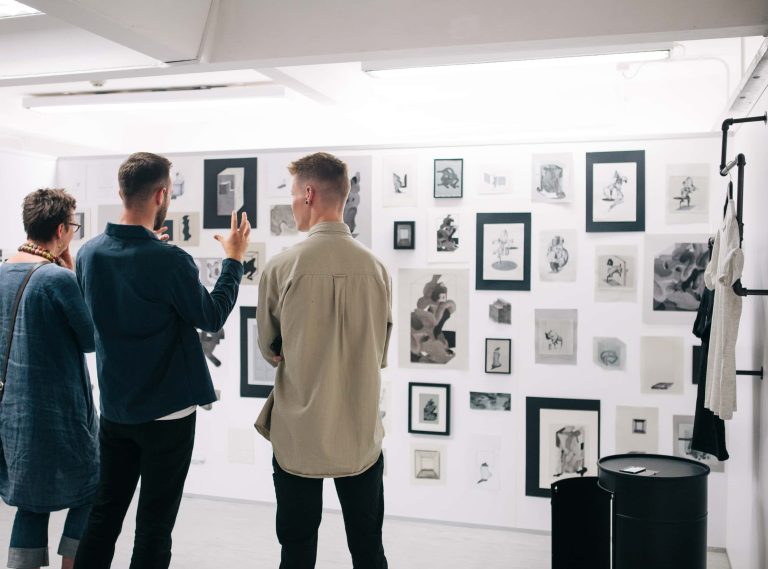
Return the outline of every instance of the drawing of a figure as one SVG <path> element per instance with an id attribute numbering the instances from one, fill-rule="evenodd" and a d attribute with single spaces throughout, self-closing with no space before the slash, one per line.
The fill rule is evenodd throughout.
<path id="1" fill-rule="evenodd" d="M 221 273 L 221 260 L 215 259 L 208 259 L 206 262 L 206 268 L 205 266 L 207 281 L 213 284 L 217 280 Z"/>
<path id="2" fill-rule="evenodd" d="M 404 191 L 407 187 L 407 174 L 404 174 L 402 178 L 399 174 L 393 172 L 393 178 L 394 192 L 397 194 L 405 193 Z"/>
<path id="3" fill-rule="evenodd" d="M 611 286 L 621 287 L 626 286 L 626 271 L 627 273 L 626 261 L 616 256 L 608 258 L 605 263 L 604 272 L 604 282 Z"/>
<path id="4" fill-rule="evenodd" d="M 622 188 L 624 184 L 628 183 L 628 178 L 620 173 L 616 170 L 613 175 L 613 181 L 603 188 L 603 201 L 607 201 L 612 202 L 608 209 L 610 210 L 624 202 L 624 195 Z"/>
<path id="5" fill-rule="evenodd" d="M 454 237 L 458 228 L 455 224 L 453 217 L 450 215 L 446 215 L 437 231 L 437 251 L 446 252 L 451 252 L 457 250 L 459 241 L 457 237 Z"/>
<path id="6" fill-rule="evenodd" d="M 546 256 L 551 274 L 552 273 L 560 273 L 567 264 L 569 259 L 569 255 L 568 251 L 565 247 L 565 239 L 560 236 L 555 236 L 552 240 L 547 249 Z"/>
<path id="7" fill-rule="evenodd" d="M 658 311 L 694 311 L 698 310 L 704 286 L 704 272 L 708 263 L 709 256 L 707 243 L 675 243 L 671 253 L 664 253 L 654 257 L 654 277 L 653 310 Z"/>
<path id="8" fill-rule="evenodd" d="M 492 267 L 498 270 L 508 271 L 517 268 L 517 264 L 513 261 L 509 260 L 505 260 L 502 258 L 509 255 L 511 251 L 518 249 L 518 247 L 513 244 L 513 239 L 509 237 L 507 230 L 505 228 L 498 239 L 494 239 L 492 243 L 494 247 L 493 252 L 497 258 L 497 262 L 493 263 Z"/>
<path id="9" fill-rule="evenodd" d="M 216 348 L 224 337 L 224 331 L 222 327 L 218 332 L 211 333 L 200 330 L 198 332 L 202 348 L 205 356 L 214 366 L 219 367 L 222 363 L 213 353 Z"/>
<path id="10" fill-rule="evenodd" d="M 575 426 L 565 426 L 556 431 L 555 444 L 558 451 L 559 459 L 555 465 L 555 471 L 553 476 L 558 477 L 564 474 L 578 474 L 582 476 L 586 473 L 588 469 L 585 465 L 584 444 L 584 438 L 583 429 Z"/>
<path id="11" fill-rule="evenodd" d="M 172 183 L 172 189 L 171 198 L 176 199 L 184 194 L 184 178 L 182 174 L 177 171 L 174 176 Z"/>
<path id="12" fill-rule="evenodd" d="M 191 238 L 190 226 L 190 222 L 189 215 L 183 215 L 182 222 L 182 231 L 183 241 L 189 241 Z"/>
<path id="13" fill-rule="evenodd" d="M 536 188 L 536 192 L 548 199 L 562 199 L 566 197 L 563 187 L 563 168 L 556 164 L 542 164 L 540 167 L 539 183 Z"/>
<path id="14" fill-rule="evenodd" d="M 257 260 L 257 255 L 245 260 L 243 264 L 244 270 L 244 277 L 252 281 L 258 273 Z"/>
<path id="15" fill-rule="evenodd" d="M 482 484 L 480 483 L 488 482 L 493 475 L 487 462 L 483 462 L 480 466 L 480 477 L 476 484 Z"/>
<path id="16" fill-rule="evenodd" d="M 433 398 L 429 398 L 427 402 L 423 408 L 423 422 L 436 422 L 438 418 L 438 408 Z"/>
<path id="17" fill-rule="evenodd" d="M 458 187 L 460 180 L 458 176 L 452 167 L 446 167 L 441 170 L 437 170 L 437 173 L 441 174 L 440 181 L 438 186 L 442 186 L 446 188 L 450 188 L 455 189 Z"/>
<path id="18" fill-rule="evenodd" d="M 450 342 L 443 329 L 446 322 L 457 309 L 455 302 L 448 299 L 448 290 L 445 284 L 439 281 L 441 275 L 433 275 L 431 280 L 424 286 L 423 295 L 417 302 L 417 308 L 411 312 L 411 334 L 410 349 L 412 362 L 442 364 L 448 363 L 455 356 L 455 337 L 454 342 Z"/>
<path id="19" fill-rule="evenodd" d="M 501 354 L 500 347 L 496 347 L 493 351 L 492 356 L 492 360 L 491 369 L 495 369 L 502 366 L 501 359 L 500 361 Z"/>
<path id="20" fill-rule="evenodd" d="M 564 344 L 563 338 L 559 333 L 554 330 L 545 331 L 545 337 L 547 341 L 547 346 L 549 351 L 558 351 L 562 349 Z"/>
<path id="21" fill-rule="evenodd" d="M 356 217 L 361 200 L 360 193 L 360 172 L 357 172 L 350 180 L 350 192 L 344 208 L 343 219 L 348 226 L 352 235 L 356 237 L 359 234 L 355 232 L 356 228 Z"/>
<path id="22" fill-rule="evenodd" d="M 697 190 L 692 177 L 688 176 L 683 180 L 679 193 L 679 196 L 674 197 L 673 199 L 678 201 L 678 205 L 677 210 L 690 209 L 692 208 L 691 203 L 691 193 Z"/>

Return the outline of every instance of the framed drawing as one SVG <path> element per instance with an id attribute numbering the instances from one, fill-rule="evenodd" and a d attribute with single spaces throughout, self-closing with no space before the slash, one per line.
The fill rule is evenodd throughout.
<path id="1" fill-rule="evenodd" d="M 511 393 L 495 393 L 470 391 L 470 409 L 477 410 L 511 411 Z"/>
<path id="2" fill-rule="evenodd" d="M 461 198 L 463 195 L 463 159 L 434 159 L 434 177 L 433 194 L 434 198 Z"/>
<path id="3" fill-rule="evenodd" d="M 573 154 L 557 154 L 533 155 L 533 172 L 532 201 L 548 203 L 567 203 L 573 201 L 572 175 L 573 167 Z"/>
<path id="4" fill-rule="evenodd" d="M 411 382 L 409 386 L 409 411 L 408 432 L 415 434 L 450 435 L 450 384 L 419 383 Z"/>
<path id="5" fill-rule="evenodd" d="M 504 164 L 498 163 L 496 164 L 482 164 L 477 167 L 477 176 L 476 181 L 478 194 L 506 194 L 512 192 L 512 172 L 510 168 Z"/>
<path id="6" fill-rule="evenodd" d="M 478 213 L 476 229 L 476 290 L 530 290 L 531 232 L 531 213 Z"/>
<path id="7" fill-rule="evenodd" d="M 268 397 L 274 387 L 275 379 L 275 369 L 265 361 L 258 347 L 258 332 L 256 322 L 256 307 L 240 307 L 240 361 L 241 365 L 240 384 L 240 397 L 249 397 L 264 398 Z"/>
<path id="8" fill-rule="evenodd" d="M 490 338 L 486 338 L 485 343 L 485 372 L 495 374 L 511 374 L 511 339 Z"/>
<path id="9" fill-rule="evenodd" d="M 229 228 L 231 221 L 231 212 L 235 210 L 238 214 L 238 224 L 242 212 L 247 213 L 249 221 L 255 229 L 257 225 L 257 158 L 248 158 L 212 159 L 204 160 L 204 194 L 203 227 L 207 229 Z"/>
<path id="10" fill-rule="evenodd" d="M 423 443 L 419 443 L 412 446 L 412 466 L 411 481 L 415 484 L 441 484 L 445 483 L 446 477 L 446 450 L 444 446 L 440 445 L 431 445 Z"/>
<path id="11" fill-rule="evenodd" d="M 646 235 L 644 264 L 646 269 L 643 303 L 643 318 L 646 323 L 655 324 L 683 324 L 692 325 L 705 288 L 704 273 L 709 262 L 708 236 L 704 235 L 678 234 L 669 235 Z"/>
<path id="12" fill-rule="evenodd" d="M 637 246 L 632 245 L 605 245 L 596 247 L 595 264 L 595 302 L 635 302 L 637 298 L 638 262 Z"/>
<path id="13" fill-rule="evenodd" d="M 575 365 L 577 361 L 577 345 L 578 311 L 574 309 L 535 309 L 535 363 L 548 364 L 566 364 Z"/>
<path id="14" fill-rule="evenodd" d="M 199 271 L 200 282 L 207 287 L 213 287 L 221 273 L 223 260 L 220 258 L 199 258 L 195 257 L 194 261 Z"/>
<path id="15" fill-rule="evenodd" d="M 645 156 L 644 151 L 624 151 L 620 152 L 606 152 L 586 153 L 586 232 L 620 232 L 645 230 Z"/>
<path id="16" fill-rule="evenodd" d="M 200 230 L 200 214 L 197 212 L 168 212 L 164 225 L 168 228 L 169 242 L 181 247 L 195 247 L 199 246 Z"/>
<path id="17" fill-rule="evenodd" d="M 576 230 L 549 230 L 540 232 L 538 262 L 540 280 L 545 281 L 575 281 L 577 276 L 577 261 L 578 239 Z"/>
<path id="18" fill-rule="evenodd" d="M 469 304 L 468 285 L 469 271 L 453 269 L 400 269 L 398 283 L 398 314 L 400 323 L 409 323 L 400 327 L 398 342 L 401 367 L 421 368 L 441 366 L 446 369 L 466 369 L 468 365 L 468 339 L 469 331 L 468 320 Z"/>
<path id="19" fill-rule="evenodd" d="M 712 472 L 724 472 L 725 468 L 725 464 L 712 455 L 692 448 L 694 416 L 682 415 L 673 415 L 673 455 L 678 457 L 696 460 L 710 467 Z"/>
<path id="20" fill-rule="evenodd" d="M 410 250 L 415 249 L 415 221 L 394 221 L 394 240 L 393 245 L 394 249 Z"/>
<path id="21" fill-rule="evenodd" d="M 428 263 L 445 263 L 466 262 L 468 258 L 467 240 L 465 238 L 468 232 L 465 219 L 460 211 L 440 210 L 432 210 L 429 215 L 427 259 Z"/>
<path id="22" fill-rule="evenodd" d="M 90 210 L 78 210 L 73 215 L 74 222 L 80 227 L 75 232 L 72 239 L 73 245 L 78 245 L 90 238 L 91 228 Z"/>
<path id="23" fill-rule="evenodd" d="M 618 338 L 612 337 L 595 337 L 593 341 L 593 355 L 594 363 L 599 367 L 611 371 L 620 371 L 626 369 L 626 344 Z"/>
<path id="24" fill-rule="evenodd" d="M 546 398 L 528 397 L 526 401 L 526 496 L 551 497 L 550 485 L 561 479 L 583 476 L 597 476 L 597 462 L 600 456 L 600 400 L 595 400 Z"/>
<path id="25" fill-rule="evenodd" d="M 250 242 L 246 251 L 243 263 L 244 273 L 241 281 L 241 285 L 258 285 L 262 269 L 266 263 L 266 243 Z"/>
<path id="26" fill-rule="evenodd" d="M 666 223 L 673 224 L 707 223 L 709 219 L 709 183 L 710 173 L 717 168 L 704 164 L 688 164 L 686 165 L 668 165 L 667 172 L 665 209 Z"/>
<path id="27" fill-rule="evenodd" d="M 343 212 L 343 220 L 349 228 L 353 237 L 368 247 L 372 248 L 372 157 L 368 155 L 360 155 L 356 156 L 338 157 L 347 164 L 350 183 L 350 191 Z"/>
<path id="28" fill-rule="evenodd" d="M 650 336 L 641 336 L 641 394 L 683 394 L 684 343 L 682 337 Z"/>
<path id="29" fill-rule="evenodd" d="M 382 194 L 382 207 L 413 207 L 417 205 L 418 171 L 418 160 L 412 156 L 384 156 L 382 160 L 382 176 L 381 180 Z"/>
<path id="30" fill-rule="evenodd" d="M 654 454 L 658 453 L 659 435 L 659 408 L 649 407 L 616 406 L 616 441 L 615 454 L 640 453 L 647 453 Z"/>

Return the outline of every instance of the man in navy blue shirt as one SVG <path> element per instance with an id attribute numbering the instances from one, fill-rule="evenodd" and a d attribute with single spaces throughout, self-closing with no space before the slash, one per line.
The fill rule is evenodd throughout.
<path id="1" fill-rule="evenodd" d="M 170 160 L 151 153 L 134 153 L 119 167 L 120 195 L 124 206 L 120 224 L 107 224 L 105 232 L 82 246 L 75 265 L 78 279 L 94 322 L 101 407 L 100 433 L 101 480 L 87 527 L 74 562 L 77 569 L 103 569 L 111 566 L 116 541 L 140 477 L 141 482 L 131 569 L 168 569 L 171 557 L 171 538 L 192 454 L 197 406 L 213 403 L 216 397 L 196 328 L 212 333 L 221 329 L 235 304 L 243 271 L 242 263 L 251 227 L 244 213 L 239 228 L 234 211 L 228 236 L 215 235 L 226 253 L 220 276 L 211 293 L 200 283 L 197 268 L 190 254 L 166 242 L 162 226 L 171 198 Z"/>

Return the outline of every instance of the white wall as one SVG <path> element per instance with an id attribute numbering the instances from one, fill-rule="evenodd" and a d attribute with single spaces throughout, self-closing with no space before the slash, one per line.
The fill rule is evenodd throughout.
<path id="1" fill-rule="evenodd" d="M 56 158 L 47 156 L 4 150 L 0 150 L 0 248 L 6 256 L 6 250 L 14 250 L 23 243 L 25 236 L 21 221 L 21 205 L 24 196 L 35 189 L 52 186 L 55 179 Z"/>
<path id="2" fill-rule="evenodd" d="M 733 569 L 764 569 L 768 564 L 768 455 L 768 384 L 757 379 L 741 377 L 738 384 L 737 401 L 738 411 L 728 426 L 728 443 L 732 458 L 728 477 L 727 548 Z M 733 159 L 740 152 L 745 154 L 746 160 L 744 195 L 744 241 L 745 265 L 743 281 L 745 287 L 768 289 L 768 259 L 765 254 L 768 243 L 768 225 L 765 221 L 765 214 L 768 210 L 768 195 L 765 181 L 768 177 L 768 163 L 765 159 L 768 148 L 768 128 L 762 122 L 742 126 L 729 144 L 728 155 Z M 739 369 L 758 369 L 762 366 L 768 367 L 766 320 L 768 316 L 768 297 L 751 296 L 744 299 L 737 354 Z M 768 93 L 766 91 L 750 115 L 762 115 L 768 108 Z"/>
<path id="3" fill-rule="evenodd" d="M 474 216 L 475 212 L 532 211 L 533 268 L 531 292 L 474 291 L 474 254 L 470 255 L 470 350 L 468 371 L 413 370 L 398 367 L 397 322 L 390 354 L 390 367 L 383 373 L 390 390 L 390 427 L 385 442 L 387 462 L 386 490 L 388 515 L 541 530 L 549 530 L 550 500 L 525 496 L 525 396 L 601 399 L 602 456 L 615 452 L 615 407 L 621 405 L 659 407 L 659 452 L 672 454 L 672 415 L 694 413 L 695 386 L 690 383 L 690 348 L 695 342 L 689 324 L 660 326 L 643 324 L 640 304 L 644 290 L 641 283 L 635 303 L 595 303 L 593 289 L 594 253 L 596 245 L 614 243 L 637 244 L 642 262 L 644 236 L 639 233 L 585 234 L 585 153 L 589 151 L 646 150 L 647 232 L 652 233 L 710 233 L 722 195 L 717 178 L 712 174 L 710 224 L 666 226 L 661 205 L 668 164 L 707 163 L 715 173 L 720 143 L 715 137 L 593 143 L 344 152 L 338 154 L 374 154 L 374 251 L 387 265 L 396 281 L 399 267 L 432 267 L 426 263 L 427 223 L 431 210 L 459 206 L 465 214 L 460 243 L 474 253 Z M 239 316 L 237 308 L 224 329 L 226 337 L 216 352 L 224 365 L 212 370 L 217 387 L 222 390 L 222 400 L 211 412 L 199 411 L 196 448 L 186 490 L 190 493 L 250 500 L 273 501 L 269 445 L 251 428 L 263 400 L 239 398 Z M 641 335 L 676 335 L 685 338 L 685 394 L 640 395 L 639 364 Z M 533 364 L 533 308 L 575 308 L 579 310 L 579 350 L 577 367 Z M 416 437 L 407 433 L 407 393 L 409 380 L 452 383 L 452 435 L 448 437 Z M 574 159 L 576 203 L 562 206 L 530 203 L 531 161 L 532 153 L 572 152 Z M 578 275 L 576 283 L 540 283 L 536 266 L 539 230 L 572 228 L 578 231 Z M 84 194 L 95 223 L 97 203 L 116 203 L 115 174 L 121 157 L 59 160 L 59 183 L 70 187 L 75 180 L 86 180 Z M 382 185 L 381 157 L 387 154 L 416 156 L 419 160 L 419 208 L 382 208 L 380 193 Z M 486 491 L 476 485 L 467 467 L 474 435 L 494 435 L 502 439 L 501 490 Z M 413 485 L 410 480 L 410 446 L 417 440 L 443 445 L 447 452 L 447 481 L 440 486 Z M 465 158 L 465 198 L 450 203 L 432 199 L 432 158 L 457 155 Z M 176 211 L 198 210 L 202 201 L 203 154 L 169 156 L 186 177 L 187 194 L 172 204 Z M 627 343 L 629 363 L 626 372 L 605 372 L 592 363 L 592 337 L 618 335 Z M 710 475 L 709 546 L 725 546 L 726 474 Z M 486 375 L 482 370 L 485 337 L 512 337 L 514 370 L 511 376 Z M 506 163 L 512 169 L 514 192 L 506 196 L 477 195 L 478 164 Z M 514 400 L 511 413 L 469 410 L 469 390 L 511 392 Z M 266 242 L 268 257 L 297 240 L 269 236 L 268 205 L 274 201 L 260 194 L 258 223 L 251 240 Z M 392 250 L 392 223 L 396 220 L 416 220 L 418 249 L 411 251 Z M 512 327 L 495 324 L 488 319 L 488 305 L 500 296 L 512 301 Z M 210 230 L 204 232 L 200 247 L 189 250 L 195 256 L 218 256 L 219 250 Z M 275 162 L 274 153 L 248 152 L 239 155 L 258 155 L 260 187 L 264 187 L 266 164 Z M 256 306 L 256 287 L 242 287 L 238 305 Z M 331 484 L 326 484 L 326 507 L 339 507 Z M 641 264 L 639 282 L 647 280 L 650 272 Z"/>

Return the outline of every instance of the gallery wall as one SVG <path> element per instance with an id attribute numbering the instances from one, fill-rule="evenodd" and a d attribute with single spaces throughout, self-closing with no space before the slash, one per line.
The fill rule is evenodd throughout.
<path id="1" fill-rule="evenodd" d="M 676 313 L 661 324 L 645 306 L 654 275 L 645 249 L 662 235 L 676 234 L 682 242 L 705 237 L 715 229 L 725 189 L 715 171 L 720 152 L 718 137 L 503 146 L 337 151 L 361 172 L 361 233 L 393 275 L 395 324 L 387 369 L 383 371 L 387 514 L 395 516 L 533 530 L 549 530 L 550 501 L 526 493 L 526 399 L 530 398 L 600 400 L 600 457 L 616 452 L 617 407 L 646 407 L 650 436 L 658 435 L 657 452 L 672 455 L 678 439 L 673 430 L 674 416 L 693 416 L 696 388 L 691 381 L 694 313 Z M 199 410 L 196 445 L 186 491 L 193 494 L 245 500 L 273 501 L 269 445 L 252 428 L 264 399 L 240 396 L 241 354 L 240 307 L 256 307 L 257 286 L 241 286 L 238 305 L 224 328 L 224 336 L 213 352 L 221 364 L 209 367 L 222 400 L 209 411 Z M 404 318 L 415 306 L 397 304 L 406 296 L 400 286 L 404 269 L 420 269 L 426 274 L 450 275 L 452 271 L 465 271 L 464 281 L 449 290 L 465 286 L 468 294 L 449 321 L 466 347 L 451 365 L 410 363 L 407 352 L 409 332 Z M 645 232 L 586 233 L 587 152 L 645 151 Z M 302 239 L 301 235 L 275 236 L 270 231 L 270 207 L 288 203 L 288 187 L 280 188 L 286 162 L 303 154 L 249 151 L 240 153 L 168 155 L 184 181 L 184 193 L 172 201 L 171 211 L 193 213 L 203 211 L 204 160 L 258 157 L 258 213 L 251 241 L 264 244 L 267 258 Z M 530 290 L 476 290 L 476 213 L 530 213 Z M 117 199 L 116 172 L 122 157 L 65 158 L 58 161 L 57 183 L 75 192 L 90 226 L 86 238 L 102 230 L 104 216 L 114 216 Z M 691 224 L 668 223 L 668 179 L 679 165 L 705 165 L 710 196 L 704 217 Z M 450 435 L 408 433 L 408 382 L 451 385 Z M 537 310 L 577 311 L 575 364 L 536 363 L 535 314 Z M 678 361 L 683 379 L 671 391 L 641 392 L 641 346 L 643 337 L 672 337 L 683 347 Z M 636 251 L 636 287 L 620 301 L 596 302 L 595 256 L 608 247 Z M 533 202 L 532 189 L 535 156 L 557 154 L 571 157 L 570 203 Z M 573 281 L 542 281 L 538 264 L 545 252 L 540 239 L 548 230 L 567 235 Z M 726 538 L 726 473 L 712 472 L 709 489 L 709 546 L 724 547 Z M 463 197 L 450 199 L 433 198 L 433 159 L 463 159 Z M 456 216 L 459 262 L 434 262 L 435 231 L 446 214 Z M 511 339 L 511 374 L 485 374 L 485 338 Z M 608 370 L 594 363 L 593 338 L 616 338 L 625 344 L 624 370 Z M 414 478 L 413 450 L 439 450 L 442 456 L 440 480 Z M 392 164 L 410 164 L 408 205 L 385 207 L 403 196 L 392 197 Z M 509 411 L 470 409 L 470 392 L 510 394 Z M 415 249 L 393 249 L 393 222 L 415 221 Z M 211 230 L 201 230 L 198 246 L 186 248 L 195 258 L 217 258 L 222 254 Z M 489 306 L 500 298 L 511 304 L 511 325 L 489 319 Z M 490 171 L 505 177 L 505 193 L 479 193 L 492 190 L 483 175 Z M 497 462 L 491 477 L 481 483 L 477 468 L 486 458 Z M 331 484 L 326 485 L 325 507 L 339 508 Z M 0 246 L 19 235 L 3 223 Z M 18 199 L 36 184 L 29 183 L 17 188 Z M 587 476 L 596 474 L 595 464 L 588 464 Z"/>

